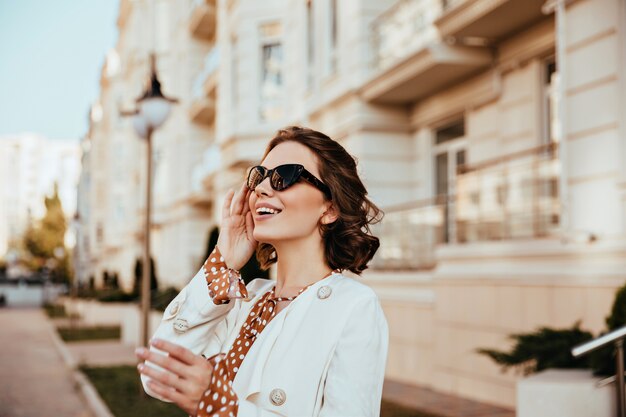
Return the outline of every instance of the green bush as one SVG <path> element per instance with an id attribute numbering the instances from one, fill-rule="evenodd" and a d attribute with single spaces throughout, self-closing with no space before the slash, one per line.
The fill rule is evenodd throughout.
<path id="1" fill-rule="evenodd" d="M 90 286 L 82 286 L 77 289 L 76 294 L 77 297 L 83 299 L 93 299 L 97 298 L 99 292 L 94 288 Z"/>
<path id="2" fill-rule="evenodd" d="M 615 354 L 615 349 L 612 343 L 590 354 L 590 363 L 595 375 L 600 376 L 616 375 Z M 610 315 L 606 317 L 605 322 L 607 326 L 607 330 L 599 335 L 600 336 L 621 327 L 626 326 L 626 284 L 617 291 Z"/>
<path id="3" fill-rule="evenodd" d="M 593 338 L 592 333 L 580 329 L 580 322 L 578 322 L 570 329 L 564 329 L 560 330 L 543 327 L 534 332 L 509 335 L 516 342 L 511 351 L 507 352 L 484 348 L 477 349 L 477 353 L 488 356 L 497 363 L 505 370 L 511 367 L 521 369 L 524 374 L 536 372 L 549 368 L 591 368 L 595 376 L 604 376 L 615 375 L 616 371 L 615 360 L 615 347 L 611 344 L 579 358 L 574 358 L 571 354 L 572 348 Z M 626 284 L 617 291 L 610 315 L 605 320 L 608 329 L 597 337 L 626 325 Z"/>
<path id="4" fill-rule="evenodd" d="M 625 325 L 626 325 L 626 284 L 617 291 L 615 299 L 610 314 L 605 321 L 609 331 L 612 331 Z"/>
<path id="5" fill-rule="evenodd" d="M 103 302 L 133 302 L 138 300 L 137 294 L 124 292 L 123 290 L 117 289 L 112 289 L 110 290 L 102 290 L 97 292 L 96 300 Z"/>
<path id="6" fill-rule="evenodd" d="M 47 303 L 43 305 L 43 308 L 49 318 L 64 318 L 68 317 L 64 306 L 55 304 L 53 304 Z"/>
<path id="7" fill-rule="evenodd" d="M 587 357 L 574 358 L 571 353 L 571 348 L 594 338 L 591 333 L 580 329 L 580 322 L 577 322 L 571 329 L 553 329 L 545 327 L 539 328 L 535 332 L 515 334 L 508 336 L 516 342 L 511 351 L 507 352 L 484 348 L 479 348 L 477 352 L 489 357 L 502 367 L 503 371 L 509 368 L 516 368 L 526 375 L 549 368 L 586 368 L 590 365 Z"/>
<path id="8" fill-rule="evenodd" d="M 118 340 L 121 336 L 121 330 L 120 326 L 98 326 L 94 327 L 78 327 L 74 328 L 70 327 L 59 327 L 57 330 L 60 336 L 64 341 L 69 342 L 88 340 Z"/>

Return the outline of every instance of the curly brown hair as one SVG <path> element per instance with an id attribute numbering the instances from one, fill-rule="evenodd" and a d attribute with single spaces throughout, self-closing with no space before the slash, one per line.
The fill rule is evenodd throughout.
<path id="1" fill-rule="evenodd" d="M 364 271 L 379 247 L 379 239 L 371 234 L 370 225 L 379 222 L 384 214 L 367 196 L 367 191 L 357 172 L 357 161 L 340 144 L 323 133 L 307 128 L 291 126 L 278 131 L 274 138 L 269 142 L 262 160 L 278 145 L 284 142 L 293 141 L 308 147 L 317 157 L 319 166 L 320 178 L 331 190 L 332 203 L 337 211 L 338 217 L 336 221 L 329 224 L 318 223 L 324 244 L 326 262 L 331 269 L 349 270 L 359 275 Z M 263 269 L 267 269 L 278 260 L 273 245 L 266 243 L 260 243 L 257 248 L 256 257 Z"/>

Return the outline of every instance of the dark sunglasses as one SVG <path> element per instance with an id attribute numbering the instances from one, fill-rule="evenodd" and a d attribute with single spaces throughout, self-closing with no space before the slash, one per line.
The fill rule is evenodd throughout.
<path id="1" fill-rule="evenodd" d="M 301 177 L 324 193 L 331 200 L 331 193 L 329 188 L 321 181 L 299 164 L 287 164 L 278 166 L 273 169 L 268 169 L 262 166 L 255 166 L 250 169 L 247 180 L 247 186 L 252 192 L 265 178 L 269 177 L 271 187 L 276 191 L 280 191 L 284 190 L 298 182 Z"/>

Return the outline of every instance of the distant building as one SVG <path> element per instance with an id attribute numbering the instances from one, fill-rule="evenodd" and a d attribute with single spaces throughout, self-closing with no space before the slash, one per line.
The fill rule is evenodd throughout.
<path id="1" fill-rule="evenodd" d="M 196 83 L 199 74 L 215 70 L 215 62 L 204 58 L 214 46 L 215 10 L 202 2 L 181 0 L 163 2 L 154 0 L 143 1 L 121 0 L 118 21 L 119 35 L 116 47 L 109 53 L 102 69 L 100 98 L 92 107 L 89 131 L 83 140 L 83 174 L 79 191 L 79 239 L 76 256 L 80 260 L 79 279 L 101 285 L 105 275 L 117 274 L 121 285 L 128 290 L 133 286 L 136 261 L 142 258 L 145 197 L 145 143 L 134 133 L 131 117 L 121 116 L 120 111 L 134 109 L 148 79 L 150 68 L 150 53 L 155 53 L 158 72 L 164 93 L 178 99 L 166 123 L 153 135 L 153 225 L 151 245 L 159 283 L 162 287 L 179 286 L 191 278 L 203 261 L 211 223 L 210 199 L 198 182 L 194 187 L 194 167 L 201 162 L 204 152 L 214 141 L 214 107 L 202 99 L 205 86 Z"/>
<path id="2" fill-rule="evenodd" d="M 533 330 L 539 326 L 566 327 L 581 319 L 583 328 L 601 332 L 617 287 L 626 282 L 626 8 L 620 0 L 547 1 L 543 0 L 366 0 L 344 1 L 322 0 L 218 1 L 220 63 L 218 71 L 217 140 L 219 150 L 218 167 L 203 165 L 208 171 L 202 182 L 211 190 L 218 206 L 226 190 L 243 180 L 245 168 L 257 162 L 274 130 L 288 124 L 302 124 L 321 130 L 342 143 L 356 156 L 371 197 L 386 211 L 386 219 L 375 229 L 382 246 L 372 265 L 361 278 L 378 292 L 390 324 L 391 339 L 387 378 L 506 406 L 514 406 L 516 374 L 502 374 L 498 366 L 474 352 L 477 347 L 508 348 L 508 334 Z"/>
<path id="3" fill-rule="evenodd" d="M 35 134 L 25 133 L 0 138 L 0 257 L 4 257 L 9 249 L 12 242 L 20 239 L 28 226 L 32 221 L 42 218 L 45 213 L 44 198 L 52 194 L 56 182 L 66 219 L 71 219 L 76 212 L 76 191 L 80 170 L 80 153 L 78 141 L 49 139 Z"/>

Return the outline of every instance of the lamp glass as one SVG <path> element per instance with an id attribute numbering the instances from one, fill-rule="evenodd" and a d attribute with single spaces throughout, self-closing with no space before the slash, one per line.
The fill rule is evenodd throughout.
<path id="1" fill-rule="evenodd" d="M 163 98 L 147 98 L 139 102 L 140 111 L 146 119 L 149 127 L 154 130 L 160 127 L 165 121 L 169 115 L 171 107 L 171 105 L 169 101 Z"/>
<path id="2" fill-rule="evenodd" d="M 141 111 L 133 116 L 132 120 L 132 124 L 134 129 L 138 136 L 142 138 L 147 138 L 148 128 L 148 122 L 145 116 Z"/>

